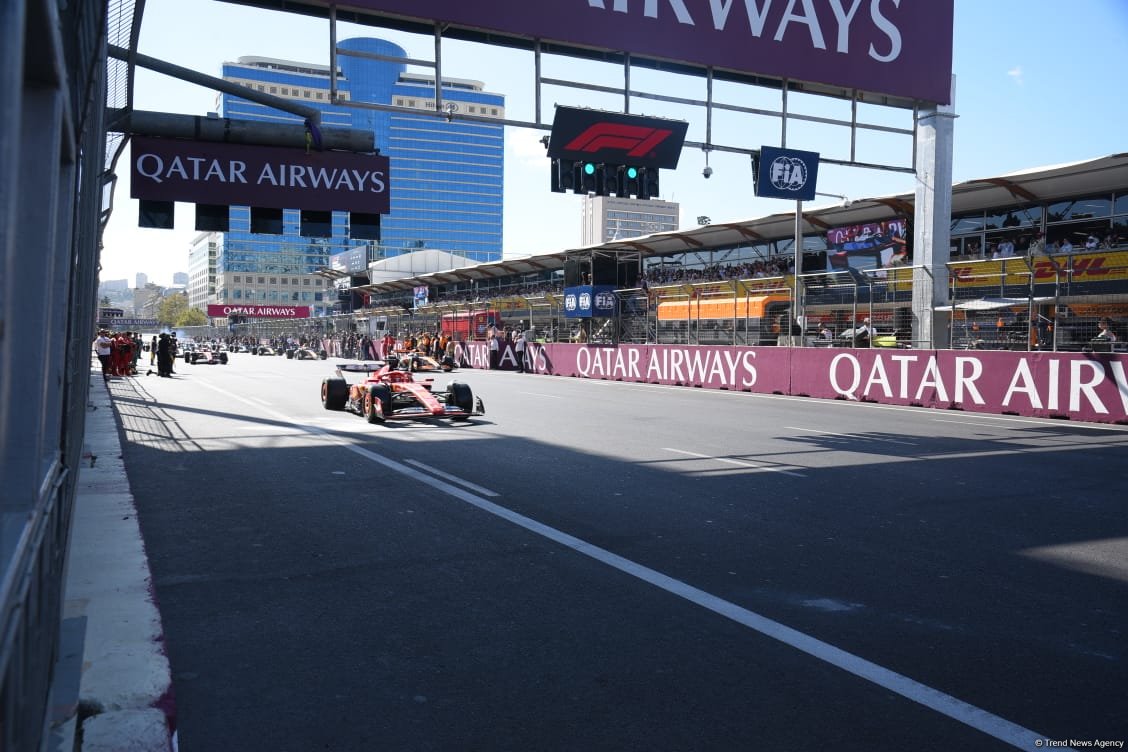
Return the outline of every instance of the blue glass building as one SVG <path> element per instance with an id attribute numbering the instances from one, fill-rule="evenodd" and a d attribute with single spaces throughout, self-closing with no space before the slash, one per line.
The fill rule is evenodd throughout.
<path id="1" fill-rule="evenodd" d="M 282 235 L 251 234 L 249 208 L 232 206 L 230 230 L 217 241 L 215 303 L 309 305 L 316 316 L 332 312 L 338 298 L 329 284 L 312 273 L 329 265 L 330 255 L 365 245 L 370 262 L 426 248 L 456 253 L 476 261 L 500 260 L 502 252 L 504 141 L 504 96 L 484 91 L 482 82 L 443 77 L 443 110 L 473 116 L 475 120 L 449 119 L 428 114 L 435 111 L 434 73 L 408 73 L 406 64 L 340 53 L 337 89 L 342 105 L 330 104 L 330 67 L 261 57 L 244 57 L 223 66 L 223 78 L 277 96 L 293 99 L 321 110 L 323 126 L 371 129 L 379 151 L 390 159 L 390 213 L 382 218 L 380 242 L 353 240 L 348 236 L 348 213 L 333 212 L 331 238 L 301 237 L 298 210 L 284 210 Z M 221 113 L 229 118 L 301 124 L 302 118 L 225 93 L 220 98 Z M 381 39 L 359 38 L 342 41 L 338 47 L 365 55 L 404 58 L 403 48 Z M 364 108 L 365 104 L 396 106 L 395 111 Z"/>

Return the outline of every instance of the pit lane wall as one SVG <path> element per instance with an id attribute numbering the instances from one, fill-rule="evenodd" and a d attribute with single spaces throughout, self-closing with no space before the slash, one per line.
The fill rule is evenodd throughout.
<path id="1" fill-rule="evenodd" d="M 1055 353 L 994 351 L 636 345 L 559 344 L 530 344 L 526 356 L 527 370 L 541 374 L 836 399 L 845 399 L 989 413 L 1128 424 L 1128 355 L 1105 353 Z M 490 357 L 485 343 L 468 343 L 463 351 L 465 366 L 487 369 Z M 516 369 L 516 355 L 508 345 L 502 348 L 498 366 L 506 370 Z"/>

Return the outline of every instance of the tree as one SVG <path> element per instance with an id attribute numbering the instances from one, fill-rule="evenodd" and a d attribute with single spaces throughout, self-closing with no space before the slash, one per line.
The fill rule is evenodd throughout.
<path id="1" fill-rule="evenodd" d="M 159 305 L 157 316 L 158 323 L 163 326 L 172 327 L 179 326 L 178 322 L 188 309 L 188 299 L 186 293 L 179 293 L 165 297 Z"/>
<path id="2" fill-rule="evenodd" d="M 100 301 L 100 306 L 105 307 L 110 307 L 112 304 L 110 297 L 104 294 Z"/>
<path id="3" fill-rule="evenodd" d="M 176 327 L 199 326 L 203 326 L 208 324 L 208 318 L 203 312 L 195 308 L 188 308 L 182 314 L 176 322 Z"/>

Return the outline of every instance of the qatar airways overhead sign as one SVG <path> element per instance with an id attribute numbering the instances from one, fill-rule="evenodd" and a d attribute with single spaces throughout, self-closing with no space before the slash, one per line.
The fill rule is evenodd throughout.
<path id="1" fill-rule="evenodd" d="M 284 319 L 305 318 L 310 317 L 310 310 L 308 306 L 286 306 L 252 305 L 207 304 L 207 313 L 208 317 L 219 317 L 240 316 L 254 318 L 280 318 Z"/>
<path id="2" fill-rule="evenodd" d="M 437 22 L 521 37 L 629 53 L 652 59 L 670 60 L 758 75 L 819 83 L 943 104 L 950 102 L 954 0 L 494 0 L 472 4 L 461 0 L 349 0 L 349 8 L 424 22 Z M 328 0 L 288 0 L 283 6 L 330 7 Z"/>
<path id="3" fill-rule="evenodd" d="M 147 200 L 321 211 L 349 211 L 384 215 L 389 209 L 389 160 L 386 156 L 328 151 L 307 151 L 303 149 L 134 136 L 132 140 L 131 197 Z"/>

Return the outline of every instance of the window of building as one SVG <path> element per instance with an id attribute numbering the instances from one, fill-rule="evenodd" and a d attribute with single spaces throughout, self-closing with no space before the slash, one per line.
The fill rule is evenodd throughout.
<path id="1" fill-rule="evenodd" d="M 952 235 L 961 235 L 974 232 L 982 231 L 984 228 L 984 216 L 982 212 L 973 214 L 956 216 L 952 217 L 951 226 L 950 231 Z"/>
<path id="2" fill-rule="evenodd" d="M 1110 216 L 1112 207 L 1111 197 L 1106 195 L 1053 203 L 1049 206 L 1047 212 L 1047 222 L 1055 222 L 1088 219 Z"/>
<path id="3" fill-rule="evenodd" d="M 269 93 L 276 94 L 277 92 L 277 87 L 273 86 L 269 86 Z"/>
<path id="4" fill-rule="evenodd" d="M 264 277 L 259 276 L 257 279 L 258 284 L 265 284 L 265 277 Z"/>
<path id="5" fill-rule="evenodd" d="M 989 230 L 1028 227 L 1040 227 L 1042 219 L 1042 210 L 1040 206 L 1031 206 L 1013 209 L 1009 209 L 1004 212 L 988 212 L 985 221 L 985 229 Z"/>

